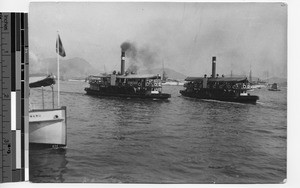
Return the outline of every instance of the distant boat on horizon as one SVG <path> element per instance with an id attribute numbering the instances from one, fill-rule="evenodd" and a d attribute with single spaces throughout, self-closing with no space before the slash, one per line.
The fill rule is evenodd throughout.
<path id="1" fill-rule="evenodd" d="M 184 85 L 184 82 L 181 82 L 175 79 L 172 79 L 168 78 L 167 74 L 164 68 L 164 62 L 163 64 L 163 68 L 162 81 L 162 85 L 165 86 L 179 86 Z"/>
<path id="2" fill-rule="evenodd" d="M 274 83 L 270 86 L 272 87 L 267 90 L 272 91 L 280 91 L 282 90 L 278 89 L 278 84 L 276 83 Z"/>
<path id="3" fill-rule="evenodd" d="M 180 86 L 184 85 L 184 82 L 178 81 L 179 80 L 167 79 L 163 82 L 162 81 L 162 85 L 165 86 Z"/>
<path id="4" fill-rule="evenodd" d="M 73 82 L 85 82 L 87 80 L 85 79 L 68 79 L 68 81 Z"/>
<path id="5" fill-rule="evenodd" d="M 249 80 L 249 82 L 252 90 L 253 89 L 260 89 L 266 87 L 267 87 L 266 82 L 261 80 L 258 78 L 257 81 L 253 81 L 252 75 L 252 71 L 250 67 Z"/>

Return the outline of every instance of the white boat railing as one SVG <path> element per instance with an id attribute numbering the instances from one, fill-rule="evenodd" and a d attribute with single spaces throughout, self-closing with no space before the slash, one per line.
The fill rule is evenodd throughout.
<path id="1" fill-rule="evenodd" d="M 29 110 L 34 110 L 49 109 L 54 109 L 53 104 L 52 102 L 43 102 L 45 103 L 36 102 L 32 103 L 32 101 L 29 105 Z"/>
<path id="2" fill-rule="evenodd" d="M 42 97 L 42 101 L 40 102 L 30 102 L 29 107 L 30 110 L 37 109 L 54 109 L 54 92 L 53 85 L 50 86 L 52 91 L 51 90 L 52 96 L 52 101 L 50 102 L 45 102 L 44 95 L 44 88 L 42 85 L 41 89 L 42 93 L 41 99 Z"/>

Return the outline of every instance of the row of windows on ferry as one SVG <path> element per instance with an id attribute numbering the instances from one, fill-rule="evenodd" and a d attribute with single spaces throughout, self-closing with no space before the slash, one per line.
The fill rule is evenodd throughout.
<path id="1" fill-rule="evenodd" d="M 198 81 L 192 81 L 184 84 L 184 87 L 189 88 L 199 89 L 203 88 L 214 89 L 224 89 L 228 90 L 241 89 L 251 89 L 250 84 L 247 82 L 220 82 L 216 81 L 216 82 L 213 81 L 205 83 L 206 82 Z"/>
<path id="2" fill-rule="evenodd" d="M 145 79 L 147 78 L 140 79 L 136 79 L 130 78 L 132 79 L 120 78 L 114 78 L 106 77 L 103 77 L 99 78 L 93 78 L 89 80 L 89 84 L 94 85 L 92 84 L 106 86 L 112 85 L 110 86 L 125 86 L 144 87 L 161 87 L 162 85 L 162 83 L 160 79 Z"/>

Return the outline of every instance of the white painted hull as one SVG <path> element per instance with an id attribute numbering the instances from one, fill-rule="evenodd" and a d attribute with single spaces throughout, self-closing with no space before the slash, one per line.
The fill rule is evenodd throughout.
<path id="1" fill-rule="evenodd" d="M 38 144 L 57 145 L 62 146 L 66 146 L 67 142 L 66 130 L 67 126 L 66 115 L 66 107 L 62 107 L 58 109 L 40 109 L 29 111 L 29 142 L 31 143 Z"/>

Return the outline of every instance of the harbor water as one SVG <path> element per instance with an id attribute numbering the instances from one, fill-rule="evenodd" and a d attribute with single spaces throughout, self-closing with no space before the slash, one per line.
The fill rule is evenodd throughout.
<path id="1" fill-rule="evenodd" d="M 61 105 L 67 106 L 67 147 L 62 149 L 30 148 L 30 182 L 88 182 L 111 183 L 248 183 L 282 183 L 286 177 L 287 129 L 287 88 L 279 88 L 282 90 L 275 92 L 269 91 L 265 88 L 255 90 L 249 93 L 261 97 L 256 105 L 202 100 L 182 97 L 179 93 L 183 86 L 163 86 L 163 92 L 169 93 L 173 96 L 167 101 L 151 100 L 110 98 L 85 95 L 84 88 L 89 85 L 84 82 L 78 82 L 62 81 L 61 86 Z M 41 89 L 30 89 L 30 96 L 31 108 L 41 107 Z M 51 88 L 44 88 L 45 108 L 52 108 L 51 99 Z"/>

